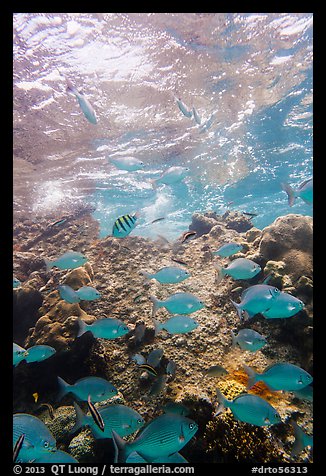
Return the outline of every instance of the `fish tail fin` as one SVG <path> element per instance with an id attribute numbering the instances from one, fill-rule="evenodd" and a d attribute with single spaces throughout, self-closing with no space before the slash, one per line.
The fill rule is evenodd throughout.
<path id="1" fill-rule="evenodd" d="M 152 318 L 154 318 L 156 314 L 157 308 L 158 310 L 161 306 L 160 305 L 160 301 L 155 297 L 151 295 L 149 298 L 152 302 L 153 303 L 152 312 Z"/>
<path id="2" fill-rule="evenodd" d="M 78 330 L 77 337 L 79 337 L 89 330 L 86 328 L 90 327 L 79 317 L 78 318 L 78 326 L 79 326 Z"/>
<path id="3" fill-rule="evenodd" d="M 282 190 L 286 192 L 288 196 L 288 202 L 289 206 L 293 206 L 295 199 L 296 198 L 295 193 L 291 186 L 287 183 L 281 183 Z"/>
<path id="4" fill-rule="evenodd" d="M 123 439 L 115 430 L 111 429 L 113 442 L 115 451 L 114 463 L 125 463 L 128 456 L 130 452 L 125 451 L 127 450 L 128 443 L 123 440 Z"/>
<path id="5" fill-rule="evenodd" d="M 145 278 L 146 282 L 148 282 L 151 278 L 151 274 L 145 271 L 142 271 L 141 269 L 140 274 L 142 274 Z"/>
<path id="6" fill-rule="evenodd" d="M 162 325 L 158 320 L 154 319 L 153 320 L 153 321 L 155 329 L 155 335 L 154 333 L 155 337 L 162 329 Z"/>
<path id="7" fill-rule="evenodd" d="M 218 402 L 218 405 L 216 413 L 215 412 L 214 416 L 217 416 L 222 413 L 225 409 L 229 407 L 229 403 L 230 403 L 218 388 L 216 388 L 216 394 Z"/>
<path id="8" fill-rule="evenodd" d="M 87 424 L 88 420 L 88 418 L 84 413 L 80 407 L 76 402 L 73 402 L 73 404 L 76 414 L 76 422 L 72 429 L 71 429 L 69 433 L 72 434 Z"/>
<path id="9" fill-rule="evenodd" d="M 232 347 L 236 347 L 237 341 L 236 336 L 232 330 L 230 330 L 231 335 L 232 339 L 231 347 L 232 345 Z"/>
<path id="10" fill-rule="evenodd" d="M 216 263 L 213 263 L 213 265 L 217 272 L 215 278 L 215 284 L 219 284 L 221 281 L 224 275 L 223 267 Z"/>
<path id="11" fill-rule="evenodd" d="M 250 389 L 256 382 L 257 381 L 256 376 L 257 375 L 255 371 L 247 365 L 243 364 L 244 369 L 248 376 L 248 381 L 246 389 Z"/>
<path id="12" fill-rule="evenodd" d="M 52 261 L 47 259 L 44 259 L 44 260 L 46 267 L 46 271 L 49 272 L 51 270 L 52 266 Z"/>
<path id="13" fill-rule="evenodd" d="M 149 179 L 150 184 L 151 184 L 153 189 L 156 190 L 158 188 L 157 185 L 156 179 Z"/>
<path id="14" fill-rule="evenodd" d="M 235 301 L 231 300 L 231 302 L 234 306 L 235 307 L 240 320 L 242 323 L 243 319 L 241 306 L 242 305 L 235 302 Z"/>
<path id="15" fill-rule="evenodd" d="M 58 376 L 57 375 L 57 380 L 59 387 L 59 391 L 57 397 L 57 401 L 59 401 L 69 392 L 70 384 L 68 384 L 65 380 Z"/>

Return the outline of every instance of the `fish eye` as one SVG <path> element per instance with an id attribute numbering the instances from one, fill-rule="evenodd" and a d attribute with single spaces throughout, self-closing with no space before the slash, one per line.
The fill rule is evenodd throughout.
<path id="1" fill-rule="evenodd" d="M 280 294 L 280 290 L 279 289 L 275 287 L 274 289 L 274 293 L 278 294 L 279 292 Z"/>
<path id="2" fill-rule="evenodd" d="M 44 442 L 44 447 L 47 448 L 49 447 L 49 442 L 47 441 Z"/>
<path id="3" fill-rule="evenodd" d="M 138 419 L 137 422 L 138 424 L 142 424 L 143 422 L 143 420 L 142 419 Z"/>
<path id="4" fill-rule="evenodd" d="M 189 429 L 192 430 L 194 429 L 195 425 L 192 423 L 189 424 Z"/>

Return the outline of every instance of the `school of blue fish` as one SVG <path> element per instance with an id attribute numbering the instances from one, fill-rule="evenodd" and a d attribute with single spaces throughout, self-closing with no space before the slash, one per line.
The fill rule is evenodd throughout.
<path id="1" fill-rule="evenodd" d="M 85 427 L 89 427 L 95 439 L 108 439 L 114 446 L 116 463 L 142 463 L 151 462 L 188 464 L 180 452 L 200 430 L 194 413 L 190 419 L 187 407 L 172 401 L 162 408 L 163 413 L 146 422 L 146 415 L 142 415 L 130 406 L 115 403 L 98 406 L 101 402 L 109 400 L 120 393 L 113 382 L 91 375 L 70 383 L 57 375 L 57 405 L 64 398 L 70 398 L 75 410 L 76 419 L 72 434 Z M 259 372 L 244 364 L 244 369 L 248 376 L 247 392 L 229 401 L 217 387 L 216 394 L 218 405 L 215 418 L 228 408 L 237 420 L 256 426 L 267 426 L 281 423 L 281 418 L 277 410 L 263 398 L 249 393 L 252 386 L 261 381 L 274 391 L 292 391 L 300 398 L 312 401 L 312 376 L 303 369 L 289 362 L 278 362 Z M 288 319 L 304 309 L 304 303 L 292 295 L 267 284 L 250 284 L 241 294 L 240 302 L 230 301 L 239 317 L 239 323 L 245 323 L 249 326 L 238 331 L 230 330 L 231 346 L 253 353 L 259 351 L 268 343 L 268 339 L 249 327 L 250 319 L 259 313 L 266 319 Z M 44 423 L 36 416 L 24 413 L 16 413 L 13 417 L 13 442 L 14 462 L 78 462 L 71 455 L 57 448 L 56 440 Z M 178 291 L 163 299 L 149 295 L 152 306 L 151 316 L 156 338 L 163 332 L 172 335 L 200 332 L 200 325 L 190 314 L 198 312 L 208 306 L 199 297 L 189 292 Z M 236 281 L 249 281 L 263 271 L 260 265 L 249 259 L 234 256 L 243 249 L 241 242 L 219 243 L 219 248 L 212 252 L 216 274 L 215 282 L 218 286 L 226 276 Z M 177 370 L 176 362 L 169 360 L 162 374 L 160 368 L 164 350 L 155 347 L 147 356 L 135 353 L 131 358 L 141 371 L 146 372 L 152 381 L 149 397 L 157 396 Z M 118 340 L 133 330 L 121 319 L 115 317 L 99 318 L 90 324 L 78 317 L 77 339 L 88 331 L 97 339 Z M 57 351 L 49 345 L 37 345 L 25 349 L 13 342 L 13 367 L 23 363 L 36 365 L 53 357 Z M 140 272 L 146 282 L 153 280 L 164 286 L 184 282 L 192 276 L 188 270 L 179 266 L 167 266 L 159 269 L 151 268 Z M 54 273 L 53 268 L 60 270 L 71 270 L 85 265 L 89 260 L 82 252 L 68 250 L 56 257 L 45 259 L 46 271 Z M 60 298 L 70 304 L 101 299 L 101 293 L 92 286 L 85 286 L 75 289 L 63 282 L 57 288 Z M 172 186 L 190 176 L 189 168 L 181 166 L 172 166 L 150 182 L 154 190 L 161 186 Z M 120 240 L 128 236 L 137 226 L 140 216 L 140 212 L 130 212 L 116 218 L 112 227 L 112 236 Z M 313 196 L 312 179 L 307 179 L 296 189 L 285 183 L 281 187 L 287 194 L 290 207 L 298 197 L 312 205 Z M 85 118 L 95 126 L 99 120 L 94 109 L 84 94 L 67 79 L 67 91 L 76 98 Z M 108 157 L 109 163 L 121 170 L 128 172 L 137 172 L 147 166 L 144 162 L 134 157 L 116 156 Z M 293 420 L 292 425 L 295 435 L 292 456 L 296 456 L 306 447 L 313 447 L 312 436 L 307 434 Z M 187 118 L 194 121 L 202 130 L 208 130 L 214 119 L 214 114 L 204 124 L 195 107 L 189 107 L 177 97 L 176 102 L 181 113 Z M 226 376 L 229 370 L 215 364 L 203 371 L 204 378 Z M 163 323 L 156 317 L 162 307 L 171 315 Z M 89 401 L 91 414 L 86 414 L 77 403 Z M 22 282 L 14 276 L 12 288 L 21 288 Z M 232 257 L 227 265 L 218 260 Z M 137 433 L 132 439 L 123 439 Z M 139 328 L 139 332 L 144 332 L 144 328 Z"/>

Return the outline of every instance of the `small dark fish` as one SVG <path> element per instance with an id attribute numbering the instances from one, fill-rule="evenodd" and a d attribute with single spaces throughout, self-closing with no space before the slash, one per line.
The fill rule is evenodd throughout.
<path id="1" fill-rule="evenodd" d="M 142 321 L 141 323 L 137 323 L 135 328 L 134 331 L 134 339 L 135 343 L 137 343 L 141 342 L 144 336 L 146 328 L 145 324 Z"/>
<path id="2" fill-rule="evenodd" d="M 162 374 L 164 375 L 160 375 L 153 383 L 149 393 L 148 396 L 155 397 L 161 393 L 165 386 L 168 376 L 167 374 Z"/>
<path id="3" fill-rule="evenodd" d="M 136 296 L 133 300 L 135 302 L 139 302 L 141 297 L 142 297 L 142 294 L 140 294 Z"/>
<path id="4" fill-rule="evenodd" d="M 59 226 L 63 224 L 67 221 L 67 217 L 62 217 L 62 218 L 50 224 L 49 227 L 55 227 Z"/>
<path id="5" fill-rule="evenodd" d="M 179 264 L 187 266 L 188 264 L 183 261 L 173 258 L 171 258 L 173 261 Z"/>
<path id="6" fill-rule="evenodd" d="M 167 375 L 172 376 L 172 378 L 175 374 L 176 368 L 176 364 L 173 360 L 169 360 L 168 365 L 167 363 L 166 371 Z"/>
<path id="7" fill-rule="evenodd" d="M 149 223 L 152 224 L 153 224 L 157 222 L 161 221 L 165 219 L 165 217 L 159 217 L 161 218 L 154 219 L 154 220 Z"/>
<path id="8" fill-rule="evenodd" d="M 180 238 L 181 242 L 182 243 L 183 243 L 190 240 L 190 239 L 194 238 L 194 236 L 198 233 L 195 231 L 188 231 L 183 233 Z"/>
<path id="9" fill-rule="evenodd" d="M 163 355 L 163 350 L 159 348 L 155 349 L 153 349 L 149 354 L 147 358 L 147 364 L 155 368 L 160 364 L 161 359 Z"/>
<path id="10" fill-rule="evenodd" d="M 102 417 L 94 405 L 91 401 L 91 399 L 90 395 L 88 395 L 87 404 L 94 421 L 95 421 L 96 425 L 99 427 L 102 432 L 104 432 L 105 425 Z"/>
<path id="11" fill-rule="evenodd" d="M 233 204 L 234 202 L 235 201 L 231 201 L 227 203 L 226 206 L 227 207 Z"/>
<path id="12" fill-rule="evenodd" d="M 43 403 L 39 405 L 41 406 L 40 407 L 44 406 L 47 407 L 48 411 L 49 411 L 49 415 L 52 421 L 54 418 L 54 410 L 52 406 L 53 405 L 51 405 L 47 403 Z"/>
<path id="13" fill-rule="evenodd" d="M 226 369 L 219 365 L 214 365 L 206 369 L 205 369 L 203 373 L 208 376 L 219 377 L 228 374 L 228 372 Z"/>
<path id="14" fill-rule="evenodd" d="M 139 364 L 139 368 L 140 368 L 147 371 L 150 374 L 154 376 L 157 376 L 158 374 L 154 367 L 150 366 L 152 365 L 145 364 L 141 364 L 140 366 Z"/>
<path id="15" fill-rule="evenodd" d="M 13 462 L 15 463 L 17 459 L 19 453 L 23 444 L 25 436 L 25 434 L 22 434 L 18 439 L 14 447 L 13 452 Z"/>
<path id="16" fill-rule="evenodd" d="M 244 215 L 251 217 L 251 218 L 257 216 L 257 214 L 253 213 L 249 213 L 243 212 L 243 216 Z"/>

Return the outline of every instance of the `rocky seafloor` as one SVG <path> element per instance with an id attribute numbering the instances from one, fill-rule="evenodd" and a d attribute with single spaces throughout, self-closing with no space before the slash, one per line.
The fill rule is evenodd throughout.
<path id="1" fill-rule="evenodd" d="M 312 374 L 313 286 L 312 240 L 313 226 L 311 217 L 291 214 L 277 218 L 271 225 L 261 230 L 255 228 L 247 217 L 237 212 L 227 212 L 223 215 L 209 212 L 193 215 L 189 230 L 197 231 L 195 237 L 181 244 L 180 239 L 170 243 L 160 238 L 154 241 L 137 236 L 137 229 L 128 237 L 121 239 L 110 237 L 98 239 L 98 223 L 88 214 L 57 227 L 49 227 L 46 220 L 26 220 L 14 225 L 14 276 L 23 283 L 14 291 L 13 341 L 25 348 L 38 344 L 48 344 L 56 349 L 56 354 L 43 362 L 28 364 L 21 362 L 14 370 L 14 411 L 34 414 L 44 421 L 57 439 L 57 447 L 69 452 L 81 463 L 112 462 L 114 453 L 112 439 L 95 440 L 87 427 L 75 434 L 68 433 L 75 423 L 74 399 L 68 395 L 61 402 L 57 401 L 58 375 L 71 384 L 80 378 L 92 375 L 107 378 L 120 392 L 109 402 L 125 404 L 135 409 L 148 421 L 162 413 L 162 405 L 171 400 L 183 403 L 191 410 L 189 416 L 199 424 L 195 437 L 179 452 L 191 463 L 211 462 L 216 463 L 312 462 L 312 448 L 307 448 L 295 457 L 290 457 L 295 435 L 288 420 L 293 419 L 308 433 L 312 434 L 312 402 L 299 399 L 291 392 L 271 392 L 263 383 L 257 383 L 249 392 L 263 397 L 275 407 L 282 418 L 282 423 L 266 427 L 258 427 L 235 420 L 230 410 L 214 417 L 217 404 L 216 387 L 230 400 L 246 390 L 247 376 L 243 368 L 245 364 L 261 372 L 270 364 L 286 361 L 298 365 Z M 242 324 L 230 299 L 239 302 L 242 289 L 261 282 L 267 275 L 271 275 L 269 283 L 296 296 L 305 303 L 304 309 L 294 316 L 286 319 L 266 319 L 260 314 Z M 150 295 L 163 299 L 178 291 L 192 292 L 205 303 L 205 308 L 191 315 L 199 324 L 198 328 L 187 334 L 171 335 L 164 331 L 155 336 Z M 147 356 L 155 347 L 164 351 L 158 372 L 162 374 L 170 358 L 176 363 L 176 374 L 167 379 L 165 386 L 157 396 L 149 396 L 151 377 L 141 371 L 131 358 L 136 352 Z M 117 317 L 130 327 L 129 334 L 114 340 L 96 339 L 89 332 L 77 338 L 78 316 L 88 324 L 101 317 Z M 250 281 L 237 281 L 225 276 L 219 285 L 215 283 L 214 261 L 225 265 L 237 256 L 251 258 L 262 267 L 262 272 Z M 155 280 L 146 281 L 139 271 L 156 272 L 160 267 L 177 265 L 174 260 L 182 261 L 192 276 L 179 284 L 161 284 Z M 267 345 L 254 353 L 232 346 L 230 329 L 236 331 L 248 326 L 267 337 Z M 44 259 L 54 259 L 67 250 L 81 251 L 89 261 L 82 267 L 70 271 L 46 270 Z M 62 300 L 57 289 L 59 284 L 68 284 L 74 289 L 90 284 L 100 291 L 102 299 L 71 304 Z M 227 259 L 212 257 L 211 251 L 230 240 L 243 244 L 243 251 Z M 228 374 L 220 377 L 204 376 L 203 371 L 216 363 L 228 370 Z M 140 323 L 145 323 L 146 331 L 140 343 L 135 339 L 134 330 Z M 163 322 L 170 316 L 165 309 L 159 309 L 155 318 Z M 52 404 L 54 411 L 52 416 L 42 403 Z M 36 403 L 34 393 L 39 396 Z"/>

